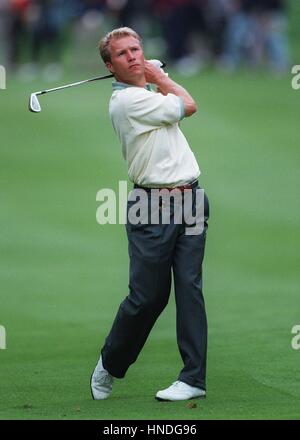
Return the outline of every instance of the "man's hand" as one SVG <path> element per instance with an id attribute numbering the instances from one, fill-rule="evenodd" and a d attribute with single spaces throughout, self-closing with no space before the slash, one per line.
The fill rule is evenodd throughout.
<path id="1" fill-rule="evenodd" d="M 153 84 L 157 84 L 157 81 L 159 81 L 159 77 L 162 76 L 164 77 L 167 76 L 164 71 L 160 68 L 156 66 L 150 62 L 149 61 L 145 61 L 145 77 L 147 82 Z"/>
<path id="2" fill-rule="evenodd" d="M 172 80 L 164 73 L 162 69 L 159 69 L 149 62 L 145 60 L 145 77 L 147 82 L 157 85 L 158 91 L 164 95 L 171 93 L 182 98 L 184 103 L 185 111 L 185 116 L 190 116 L 197 111 L 197 107 L 195 102 L 186 90 Z"/>

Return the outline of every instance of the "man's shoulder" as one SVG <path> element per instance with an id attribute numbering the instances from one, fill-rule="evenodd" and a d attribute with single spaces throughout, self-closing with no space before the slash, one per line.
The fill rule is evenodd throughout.
<path id="1" fill-rule="evenodd" d="M 122 86 L 124 87 L 118 87 L 114 88 L 112 95 L 112 97 L 115 97 L 119 99 L 127 99 L 132 97 L 145 96 L 149 95 L 151 92 L 151 94 L 154 92 L 143 87 L 133 86 L 126 86 L 128 87 Z"/>
<path id="2" fill-rule="evenodd" d="M 125 109 L 129 109 L 132 105 L 134 108 L 136 104 L 141 103 L 150 96 L 154 94 L 154 92 L 142 87 L 134 86 L 130 86 L 126 87 L 122 87 L 118 88 L 118 87 L 113 90 L 110 101 L 110 109 L 113 110 L 121 111 Z"/>

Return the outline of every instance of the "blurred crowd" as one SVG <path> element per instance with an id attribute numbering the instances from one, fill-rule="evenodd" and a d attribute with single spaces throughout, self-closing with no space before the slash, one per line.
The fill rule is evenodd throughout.
<path id="1" fill-rule="evenodd" d="M 51 79 L 62 74 L 63 56 L 78 32 L 88 33 L 93 31 L 99 38 L 112 28 L 118 26 L 131 26 L 143 36 L 146 52 L 153 52 L 152 57 L 161 57 L 181 73 L 187 75 L 195 74 L 204 67 L 211 64 L 230 72 L 243 67 L 254 69 L 267 68 L 279 75 L 287 71 L 289 63 L 289 47 L 287 35 L 287 14 L 288 0 L 0 0 L 0 63 L 9 69 L 24 75 L 29 75 L 42 68 L 46 76 Z"/>

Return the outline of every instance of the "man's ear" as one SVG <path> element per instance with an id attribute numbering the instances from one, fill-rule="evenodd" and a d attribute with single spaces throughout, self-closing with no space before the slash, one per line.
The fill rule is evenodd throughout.
<path id="1" fill-rule="evenodd" d="M 114 69 L 111 63 L 110 62 L 106 62 L 105 64 L 108 70 L 113 74 L 115 73 L 114 70 Z"/>

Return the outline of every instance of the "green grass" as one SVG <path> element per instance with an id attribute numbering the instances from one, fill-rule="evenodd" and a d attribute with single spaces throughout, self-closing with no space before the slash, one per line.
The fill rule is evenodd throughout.
<path id="1" fill-rule="evenodd" d="M 96 222 L 96 192 L 105 186 L 117 189 L 119 180 L 127 180 L 126 166 L 108 118 L 107 107 L 110 94 L 109 81 L 41 97 L 42 114 L 30 114 L 26 108 L 29 92 L 48 84 L 29 84 L 25 86 L 15 81 L 8 81 L 7 90 L 1 92 L 1 149 L 0 322 L 7 330 L 7 350 L 0 350 L 0 419 L 297 419 L 300 414 L 300 352 L 291 349 L 291 327 L 300 323 L 299 276 L 299 164 L 300 160 L 299 107 L 300 91 L 291 90 L 290 77 L 279 80 L 247 73 L 227 77 L 217 73 L 207 72 L 193 79 L 174 77 L 191 91 L 200 106 L 197 114 L 182 122 L 182 127 L 195 153 L 202 170 L 201 184 L 206 188 L 210 201 L 211 215 L 204 268 L 204 288 L 209 322 L 208 397 L 189 410 L 186 402 L 160 403 L 154 400 L 155 392 L 175 380 L 182 366 L 176 343 L 174 297 L 157 322 L 138 360 L 129 370 L 125 379 L 116 381 L 112 395 L 108 401 L 94 402 L 90 397 L 89 378 L 120 302 L 127 295 L 128 259 L 124 225 L 99 226 Z"/>

